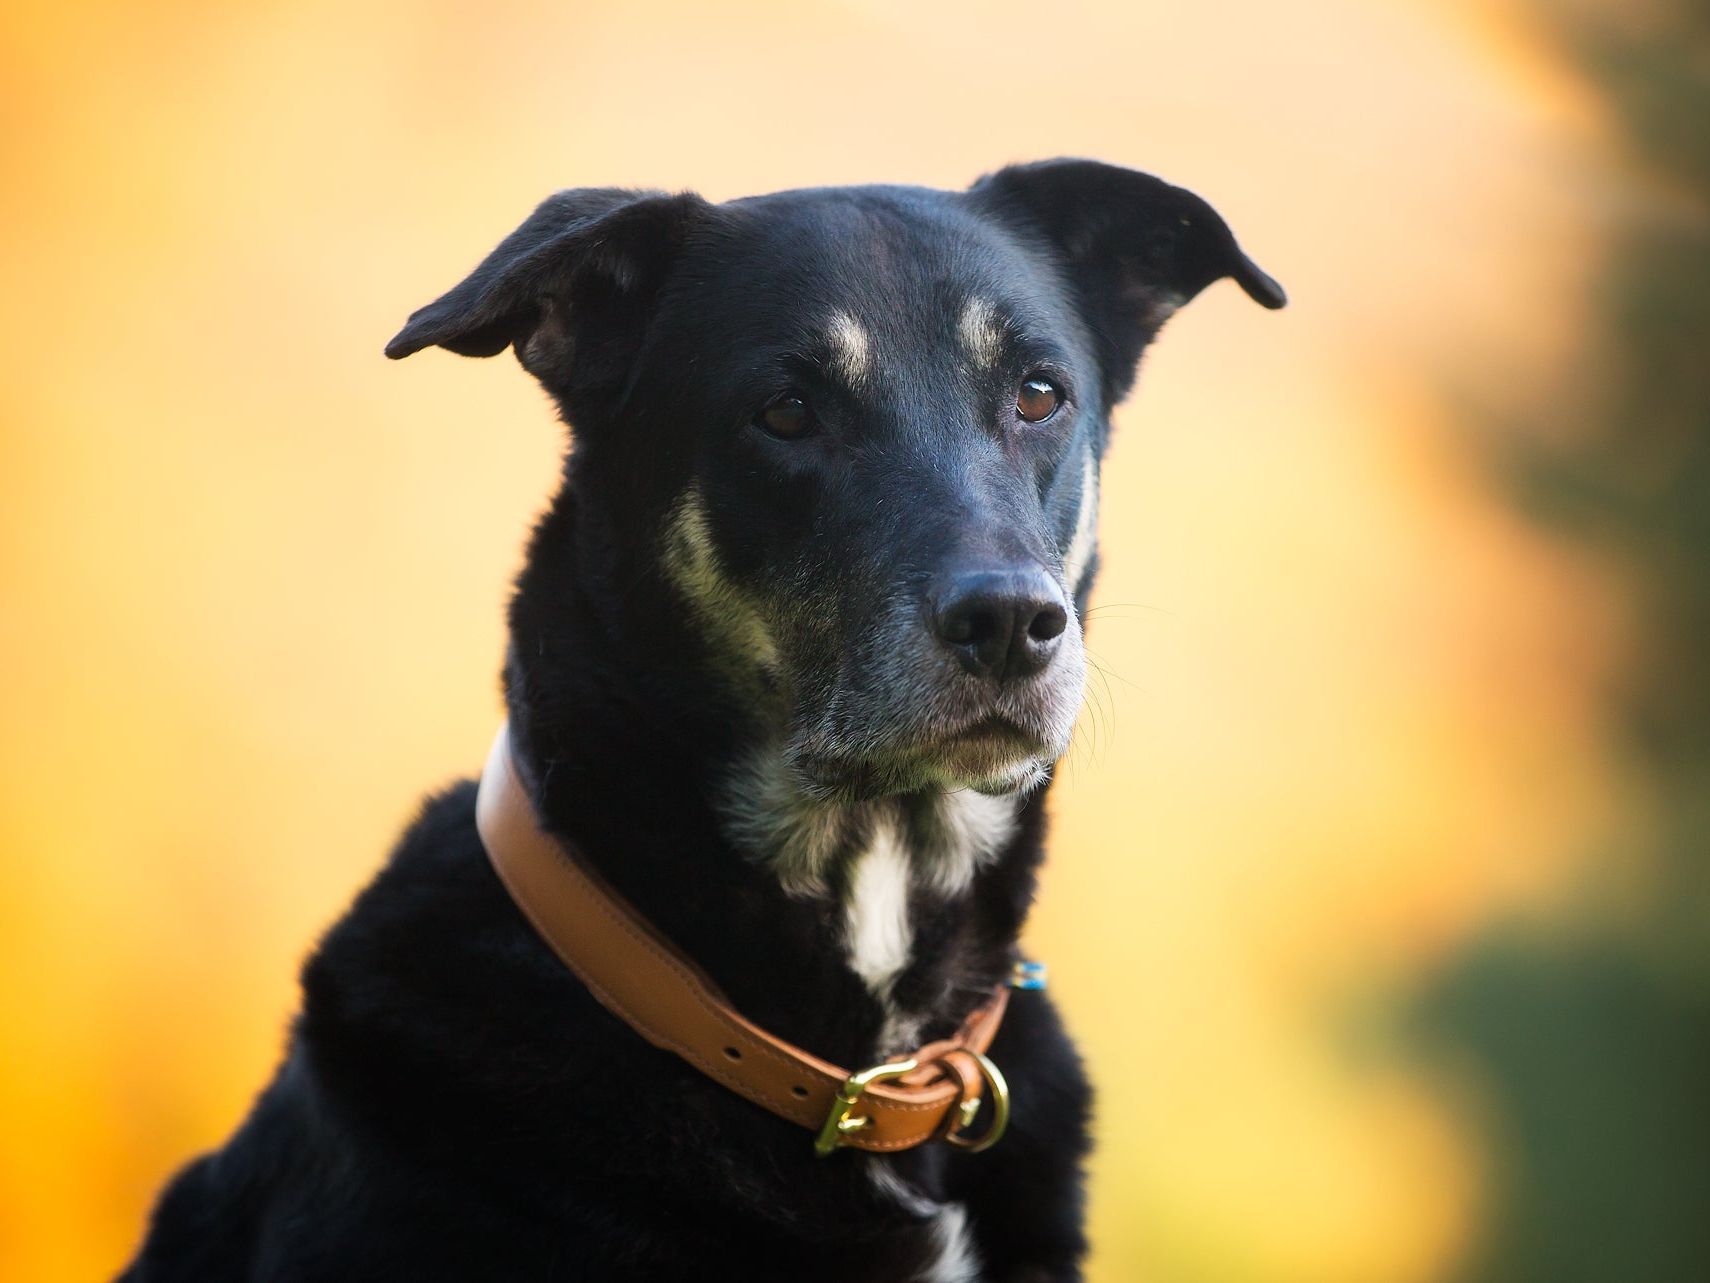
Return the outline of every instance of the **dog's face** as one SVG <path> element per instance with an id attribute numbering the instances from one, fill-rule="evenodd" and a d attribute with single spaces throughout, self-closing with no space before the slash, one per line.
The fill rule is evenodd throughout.
<path id="1" fill-rule="evenodd" d="M 1084 664 L 1073 596 L 1088 560 L 1102 406 L 1097 363 L 1082 322 L 1049 272 L 991 221 L 914 193 L 868 192 L 771 196 L 735 207 L 716 252 L 698 256 L 657 316 L 655 368 L 696 371 L 673 410 L 698 424 L 690 481 L 670 505 L 663 551 L 668 571 L 734 671 L 748 665 L 781 696 L 788 759 L 813 789 L 871 795 L 935 785 L 1007 792 L 1030 780 L 1063 751 L 1079 704 Z"/>
<path id="2" fill-rule="evenodd" d="M 1282 292 L 1240 253 L 1223 222 L 1198 198 L 1143 175 L 1088 162 L 1056 162 L 1002 171 L 962 194 L 879 187 L 790 192 L 713 207 L 697 199 L 601 190 L 564 193 L 548 202 L 457 289 L 416 315 L 387 351 L 397 357 L 431 344 L 485 356 L 512 344 L 575 425 L 583 477 L 623 510 L 619 526 L 644 543 L 714 669 L 761 717 L 799 782 L 816 797 L 868 798 L 929 788 L 1014 792 L 1040 779 L 1067 747 L 1085 676 L 1079 619 L 1094 568 L 1098 477 L 1110 405 L 1127 390 L 1139 352 L 1172 310 L 1219 276 L 1232 275 L 1259 301 L 1278 307 Z"/>

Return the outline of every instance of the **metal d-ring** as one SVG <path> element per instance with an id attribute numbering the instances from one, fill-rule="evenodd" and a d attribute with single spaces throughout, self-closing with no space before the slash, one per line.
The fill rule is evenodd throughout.
<path id="1" fill-rule="evenodd" d="M 992 1105 L 992 1118 L 984 1133 L 972 1139 L 962 1137 L 962 1130 L 971 1119 L 964 1119 L 958 1127 L 944 1137 L 946 1142 L 969 1153 L 978 1153 L 990 1148 L 1003 1136 L 1010 1120 L 1010 1096 L 1007 1082 L 998 1067 L 983 1053 L 964 1048 L 975 1060 L 990 1089 Z"/>

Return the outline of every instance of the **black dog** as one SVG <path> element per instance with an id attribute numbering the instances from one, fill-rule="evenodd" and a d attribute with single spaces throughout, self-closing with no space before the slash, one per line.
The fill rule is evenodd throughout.
<path id="1" fill-rule="evenodd" d="M 1098 470 L 1112 407 L 1130 388 L 1139 354 L 1173 310 L 1225 275 L 1269 308 L 1284 300 L 1203 200 L 1148 176 L 1092 162 L 1060 161 L 1004 169 L 961 193 L 882 187 L 790 192 L 714 206 L 694 196 L 582 189 L 551 197 L 458 287 L 415 315 L 386 351 L 397 358 L 434 344 L 473 357 L 514 349 L 575 429 L 562 489 L 535 532 L 512 604 L 504 689 L 520 768 L 540 816 L 761 1026 L 839 1065 L 864 1066 L 948 1033 L 1009 973 L 1041 857 L 1043 789 L 1067 743 L 1083 689 L 1082 616 L 1094 570 Z M 896 1155 L 813 1154 L 812 1137 L 647 1043 L 593 999 L 522 918 L 483 854 L 467 781 L 429 801 L 387 865 L 304 967 L 303 1004 L 282 1068 L 229 1144 L 183 1169 L 163 1194 L 128 1280 L 970 1280 L 1078 1278 L 1088 1088 L 1045 994 L 1017 992 L 990 1056 L 1009 1074 L 1015 1118 L 1003 1142 L 977 1156 L 934 1143 Z"/>

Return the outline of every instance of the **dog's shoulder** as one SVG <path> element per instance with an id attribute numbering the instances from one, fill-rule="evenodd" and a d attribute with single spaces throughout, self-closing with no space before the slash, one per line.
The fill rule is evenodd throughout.
<path id="1" fill-rule="evenodd" d="M 397 933 L 414 933 L 447 914 L 477 917 L 499 900 L 496 881 L 485 858 L 475 823 L 476 782 L 465 778 L 426 798 L 377 873 L 323 938 L 305 966 L 305 980 L 319 970 L 370 954 L 374 947 L 396 942 Z"/>
<path id="2" fill-rule="evenodd" d="M 475 784 L 465 779 L 427 799 L 378 872 L 313 950 L 302 969 L 306 1015 L 330 1015 L 358 999 L 363 988 L 385 989 L 390 1000 L 424 987 L 449 955 L 462 951 L 503 906 L 504 899 L 483 853 L 474 820 Z M 431 940 L 434 947 L 417 953 L 412 947 Z"/>
<path id="3" fill-rule="evenodd" d="M 530 1041 L 530 1021 L 507 1020 L 507 1012 L 537 1012 L 535 1000 L 575 999 L 575 986 L 516 908 L 487 859 L 475 823 L 475 783 L 465 779 L 427 799 L 381 869 L 319 943 L 302 967 L 303 1002 L 295 1033 L 321 1075 L 393 1078 L 399 1066 L 415 1066 L 437 1078 L 455 1078 L 475 1067 L 471 1057 L 500 1039 Z M 510 1001 L 495 1004 L 494 992 L 509 993 Z"/>
<path id="4" fill-rule="evenodd" d="M 302 968 L 302 1002 L 281 1067 L 228 1144 L 186 1166 L 162 1194 L 145 1247 L 121 1283 L 250 1277 L 305 1279 L 372 1277 L 353 1261 L 399 1278 L 545 1277 L 553 1255 L 593 1224 L 579 1211 L 588 1194 L 542 1169 L 559 1151 L 533 1143 L 534 1128 L 556 1135 L 568 1125 L 552 1099 L 586 1030 L 591 999 L 527 924 L 497 879 L 474 828 L 475 783 L 465 780 L 428 799 L 375 877 L 322 939 Z M 601 1141 L 598 1119 L 583 1122 L 583 1135 Z"/>

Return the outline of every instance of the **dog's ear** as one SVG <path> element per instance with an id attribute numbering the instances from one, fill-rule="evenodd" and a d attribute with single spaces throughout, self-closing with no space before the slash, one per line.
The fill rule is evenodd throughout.
<path id="1" fill-rule="evenodd" d="M 1224 220 L 1199 196 L 1141 172 L 1093 161 L 1061 159 L 1007 167 L 976 182 L 969 193 L 977 208 L 1042 241 L 1077 292 L 1087 322 L 1106 351 L 1108 381 L 1115 400 L 1128 390 L 1140 352 L 1169 316 L 1216 280 L 1232 276 L 1250 298 L 1268 308 L 1281 308 L 1287 300 L 1282 287 L 1242 252 Z"/>
<path id="2" fill-rule="evenodd" d="M 494 356 L 513 344 L 523 365 L 562 400 L 575 389 L 609 386 L 622 380 L 650 308 L 694 222 L 713 207 L 697 196 L 617 189 L 575 189 L 550 196 L 458 286 L 413 314 L 384 352 L 396 360 L 434 344 L 464 356 Z"/>

